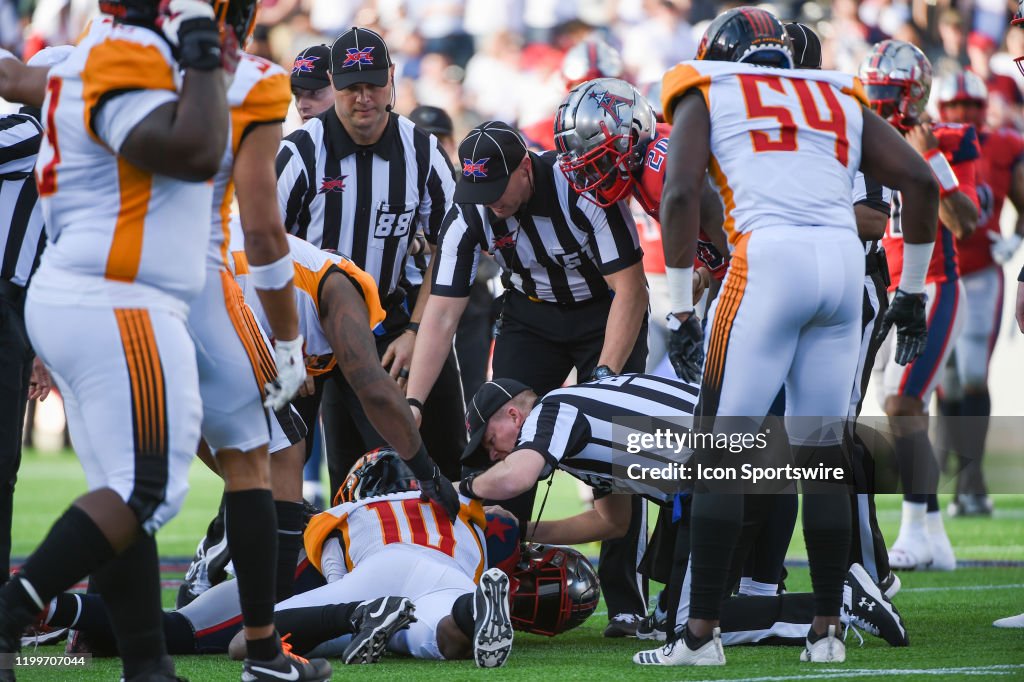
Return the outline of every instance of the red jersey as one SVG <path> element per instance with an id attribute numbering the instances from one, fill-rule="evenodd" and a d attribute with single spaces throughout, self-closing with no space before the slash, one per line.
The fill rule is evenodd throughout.
<path id="1" fill-rule="evenodd" d="M 938 123 L 933 126 L 934 135 L 938 138 L 939 148 L 951 165 L 959 181 L 959 190 L 968 196 L 974 204 L 978 206 L 977 182 L 976 178 L 978 161 L 980 154 L 976 132 L 973 126 L 967 125 Z M 959 271 L 955 239 L 951 231 L 939 221 L 935 244 L 926 278 L 927 283 L 955 281 L 959 278 Z M 883 240 L 892 282 L 888 291 L 893 291 L 897 288 L 902 270 L 903 240 L 901 220 L 901 197 L 899 193 L 894 193 L 892 212 Z"/>
<path id="2" fill-rule="evenodd" d="M 978 228 L 966 239 L 956 241 L 961 275 L 966 275 L 994 265 L 991 253 L 992 240 L 988 236 L 992 233 L 1001 236 L 1000 217 L 1003 204 L 1011 187 L 1016 166 L 1024 157 L 1024 138 L 1013 129 L 1005 128 L 998 130 L 984 130 L 979 133 L 981 157 L 978 163 L 978 185 L 977 190 L 980 206 Z"/>
<path id="3" fill-rule="evenodd" d="M 547 151 L 555 149 L 554 134 L 554 117 L 520 127 L 520 131 L 525 138 L 529 146 Z"/>
<path id="4" fill-rule="evenodd" d="M 665 262 L 662 246 L 659 211 L 666 170 L 666 161 L 671 125 L 658 123 L 656 127 L 655 135 L 648 146 L 646 156 L 633 191 L 633 196 L 648 217 L 646 221 L 637 220 L 641 245 L 644 251 L 644 266 L 646 272 L 665 273 Z M 698 240 L 697 254 L 694 263 L 694 268 L 707 267 L 716 279 L 723 279 L 727 270 L 728 260 L 718 250 L 705 233 L 701 230 Z"/>

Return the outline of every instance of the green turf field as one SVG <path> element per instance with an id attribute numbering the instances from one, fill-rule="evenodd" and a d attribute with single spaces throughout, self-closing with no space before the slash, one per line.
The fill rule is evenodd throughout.
<path id="1" fill-rule="evenodd" d="M 848 641 L 848 661 L 843 666 L 809 667 L 798 663 L 799 649 L 775 647 L 727 648 L 728 665 L 723 669 L 641 668 L 630 663 L 631 654 L 647 645 L 636 640 L 605 640 L 600 635 L 607 619 L 602 607 L 583 627 L 555 639 L 518 634 L 513 654 L 505 669 L 479 672 L 470 662 L 437 663 L 389 658 L 376 666 L 353 669 L 336 666 L 335 678 L 359 675 L 359 679 L 448 681 L 484 677 L 491 679 L 573 679 L 746 680 L 779 681 L 884 677 L 893 680 L 934 680 L 975 679 L 1024 680 L 1024 630 L 999 630 L 990 626 L 993 619 L 1024 611 L 1024 567 L 965 568 L 949 573 L 902 574 L 904 588 L 894 601 L 906 619 L 912 647 L 892 649 L 868 635 L 862 648 L 852 634 Z M 14 556 L 29 554 L 67 503 L 85 489 L 81 470 L 73 456 L 26 453 L 15 498 Z M 960 560 L 1024 561 L 1024 495 L 997 497 L 994 519 L 947 519 L 946 526 Z M 192 489 L 182 513 L 158 534 L 162 556 L 190 556 L 216 505 L 220 493 L 218 480 L 198 463 L 192 469 Z M 93 661 L 87 669 L 23 668 L 18 670 L 18 680 L 117 680 L 119 662 L 106 659 Z M 178 657 L 178 673 L 196 682 L 239 679 L 240 665 L 220 656 Z M 545 519 L 571 514 L 581 508 L 574 479 L 558 473 L 544 513 Z M 899 523 L 899 499 L 879 499 L 879 518 L 885 532 L 893 538 Z M 787 586 L 793 591 L 810 589 L 806 567 L 791 568 Z M 794 560 L 806 557 L 798 532 L 789 554 Z M 63 652 L 63 646 L 39 648 L 38 654 L 50 655 Z M 173 603 L 173 592 L 166 590 L 165 605 Z"/>

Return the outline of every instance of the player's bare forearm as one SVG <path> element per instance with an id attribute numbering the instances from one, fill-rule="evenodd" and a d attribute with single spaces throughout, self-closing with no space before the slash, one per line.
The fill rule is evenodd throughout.
<path id="1" fill-rule="evenodd" d="M 412 323 L 420 323 L 426 310 L 426 305 L 430 295 L 430 283 L 432 280 L 432 276 L 434 265 L 434 259 L 431 257 L 427 268 L 423 275 L 423 283 L 420 288 L 410 318 Z"/>
<path id="2" fill-rule="evenodd" d="M 621 495 L 610 495 L 595 501 L 595 508 L 568 518 L 548 521 L 542 520 L 536 524 L 536 530 L 529 539 L 529 541 L 547 544 L 570 545 L 616 539 L 622 537 L 628 532 L 632 510 L 628 504 L 629 496 Z M 603 513 L 597 508 L 600 502 L 609 498 L 622 498 L 627 501 L 623 514 L 620 506 L 616 515 L 609 514 L 607 510 Z"/>
<path id="3" fill-rule="evenodd" d="M 542 454 L 534 450 L 516 450 L 481 474 L 474 478 L 472 486 L 473 493 L 480 498 L 491 500 L 505 500 L 510 499 L 530 489 L 538 480 L 546 462 Z"/>
<path id="4" fill-rule="evenodd" d="M 242 141 L 236 157 L 233 172 L 241 224 L 245 239 L 244 246 L 247 259 L 251 266 L 267 265 L 289 257 L 289 247 L 276 200 L 276 176 L 274 164 L 281 137 L 280 124 L 272 123 L 253 127 Z M 289 340 L 297 338 L 299 331 L 293 286 L 290 282 L 282 288 L 273 290 L 256 289 L 270 324 L 270 331 L 276 339 Z"/>
<path id="5" fill-rule="evenodd" d="M 724 212 L 719 194 L 708 179 L 705 179 L 702 190 L 701 203 L 700 228 L 722 255 L 726 257 L 729 253 L 728 237 L 724 229 Z"/>
<path id="6" fill-rule="evenodd" d="M 642 263 L 637 263 L 632 266 L 606 277 L 606 281 L 615 294 L 611 303 L 605 329 L 604 341 L 598 364 L 607 366 L 617 373 L 621 372 L 636 343 L 644 317 L 648 308 L 649 296 L 642 268 Z"/>
<path id="7" fill-rule="evenodd" d="M 686 268 L 691 267 L 696 253 L 696 247 L 701 221 L 701 205 L 705 175 L 710 157 L 709 139 L 710 129 L 709 113 L 700 93 L 691 92 L 681 98 L 675 106 L 673 131 L 670 136 L 665 183 L 660 209 L 664 255 L 667 267 Z"/>
<path id="8" fill-rule="evenodd" d="M 430 295 L 427 300 L 414 349 L 406 391 L 408 397 L 424 402 L 429 394 L 451 349 L 455 331 L 469 301 L 468 297 L 454 298 L 435 295 Z M 425 280 L 422 288 L 429 288 L 429 280 Z"/>
<path id="9" fill-rule="evenodd" d="M 858 234 L 858 237 L 863 241 L 872 241 L 881 239 L 884 235 L 885 228 L 889 217 L 886 213 L 865 204 L 858 204 L 854 206 L 854 211 Z"/>
<path id="10" fill-rule="evenodd" d="M 977 226 L 978 214 L 977 207 L 966 194 L 957 191 L 940 200 L 939 207 L 939 218 L 944 225 L 949 228 L 958 239 L 964 239 L 974 232 Z"/>
<path id="11" fill-rule="evenodd" d="M 133 129 L 122 145 L 121 154 L 134 165 L 149 172 L 188 181 L 206 181 L 218 171 L 227 143 L 228 119 L 223 72 L 219 69 L 207 72 L 189 68 L 185 73 L 184 82 L 178 101 L 158 107 Z"/>
<path id="12" fill-rule="evenodd" d="M 40 108 L 45 98 L 49 67 L 30 67 L 16 59 L 0 59 L 0 98 Z"/>
<path id="13" fill-rule="evenodd" d="M 321 326 L 334 353 L 338 367 L 355 393 L 371 424 L 404 459 L 411 459 L 418 451 L 422 443 L 418 430 L 400 388 L 381 366 L 373 336 L 369 326 L 369 318 L 364 302 L 348 279 L 342 273 L 331 273 L 323 286 L 320 306 Z"/>
<path id="14" fill-rule="evenodd" d="M 938 219 L 939 187 L 930 167 L 921 155 L 887 122 L 865 106 L 863 113 L 862 154 L 860 169 L 875 181 L 902 193 L 901 223 L 905 242 L 922 244 L 934 242 Z"/>

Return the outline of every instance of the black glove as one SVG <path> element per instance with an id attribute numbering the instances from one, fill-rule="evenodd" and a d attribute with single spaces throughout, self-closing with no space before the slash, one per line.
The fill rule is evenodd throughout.
<path id="1" fill-rule="evenodd" d="M 678 378 L 691 383 L 695 383 L 701 380 L 704 359 L 703 344 L 703 332 L 699 319 L 692 312 L 688 318 L 673 329 L 672 319 L 679 320 L 673 314 L 669 315 L 670 330 L 668 348 L 668 357 Z"/>
<path id="2" fill-rule="evenodd" d="M 404 461 L 417 479 L 420 487 L 422 500 L 434 500 L 443 507 L 452 522 L 456 520 L 460 507 L 458 494 L 454 486 L 440 471 L 437 465 L 430 457 L 426 450 L 423 444 L 413 458 Z"/>
<path id="3" fill-rule="evenodd" d="M 219 30 L 211 4 L 202 0 L 172 0 L 162 13 L 157 22 L 174 51 L 181 68 L 192 68 L 204 71 L 210 71 L 221 67 L 221 43 Z"/>
<path id="4" fill-rule="evenodd" d="M 912 362 L 923 353 L 928 338 L 927 322 L 925 308 L 926 298 L 925 294 L 910 294 L 898 288 L 883 319 L 876 338 L 879 342 L 885 339 L 894 323 L 897 329 L 897 337 L 895 359 L 899 365 L 906 365 Z"/>

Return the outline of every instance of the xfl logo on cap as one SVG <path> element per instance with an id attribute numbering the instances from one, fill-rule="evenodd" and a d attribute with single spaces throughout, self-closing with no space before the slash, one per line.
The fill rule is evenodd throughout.
<path id="1" fill-rule="evenodd" d="M 361 49 L 355 48 L 347 48 L 346 53 L 345 60 L 342 65 L 342 69 L 358 65 L 368 65 L 373 66 L 374 60 L 372 53 L 375 46 L 370 46 Z"/>
<path id="2" fill-rule="evenodd" d="M 464 159 L 463 164 L 463 175 L 467 177 L 482 178 L 487 178 L 487 172 L 485 166 L 490 157 L 486 157 L 474 163 L 471 159 Z"/>
<path id="3" fill-rule="evenodd" d="M 293 74 L 302 73 L 312 73 L 316 63 L 320 58 L 316 56 L 311 56 L 309 57 L 299 57 L 294 60 L 292 72 Z"/>

